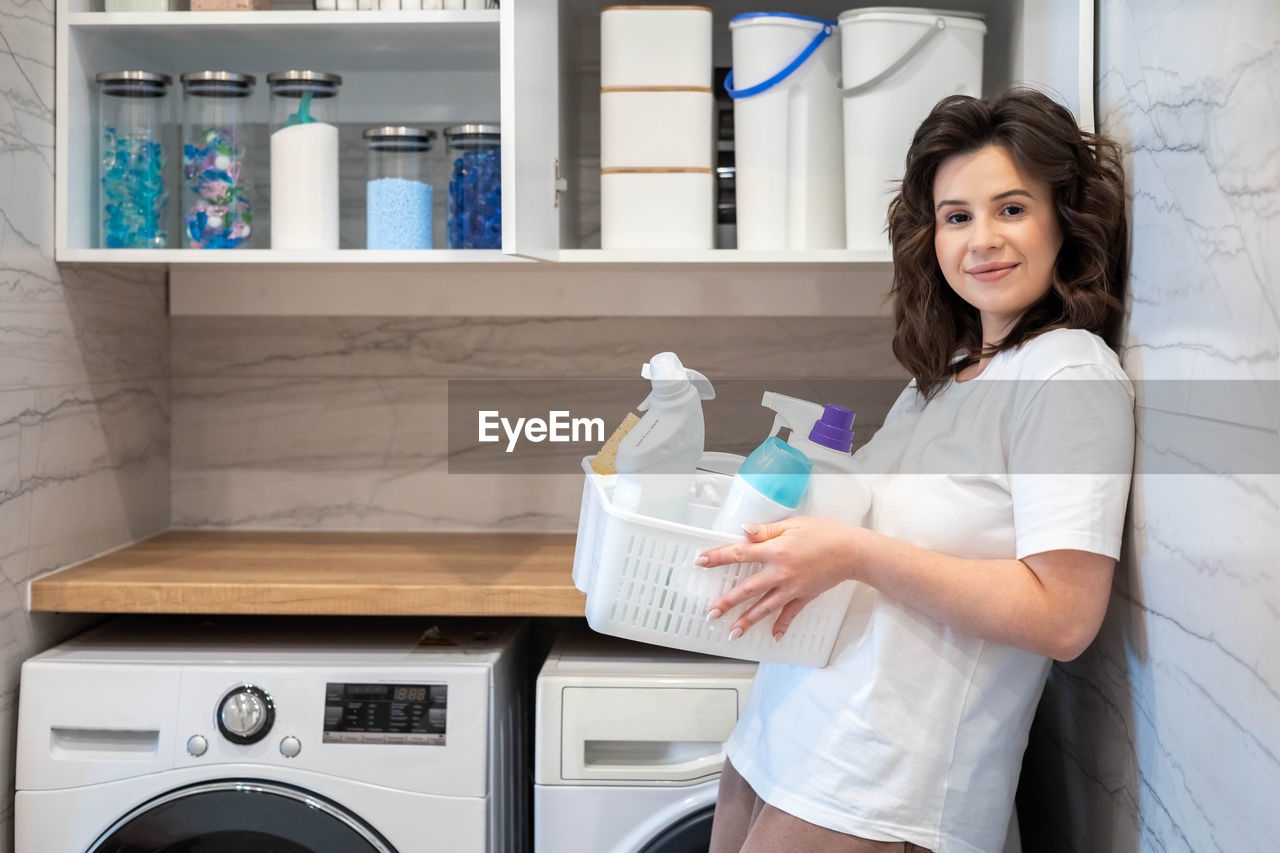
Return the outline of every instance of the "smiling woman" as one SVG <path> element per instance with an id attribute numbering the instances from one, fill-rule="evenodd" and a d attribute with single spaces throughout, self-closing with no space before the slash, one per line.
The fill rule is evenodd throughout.
<path id="1" fill-rule="evenodd" d="M 746 541 L 705 552 L 700 565 L 760 562 L 760 570 L 710 604 L 710 620 L 747 606 L 729 627 L 731 638 L 768 619 L 777 638 L 819 594 L 848 579 L 857 582 L 827 668 L 762 664 L 730 741 L 713 830 L 711 853 L 873 853 L 908 850 L 998 853 L 1003 847 L 1030 723 L 1052 659 L 1070 660 L 1087 648 L 1103 620 L 1121 540 L 1133 455 L 1133 390 L 1109 344 L 1122 314 L 1127 245 L 1123 182 L 1116 146 L 1079 128 L 1067 110 L 1036 91 L 1016 90 L 989 101 L 955 95 L 936 105 L 914 136 L 900 193 L 888 211 L 894 259 L 895 354 L 914 378 L 854 462 L 873 495 L 864 528 L 806 515 L 746 529 Z"/>
<path id="2" fill-rule="evenodd" d="M 1123 174 L 1118 146 L 1106 138 L 1080 130 L 1069 110 L 1033 90 L 1012 90 L 991 104 L 958 96 L 942 100 L 917 131 L 909 152 L 902 190 L 889 207 L 889 228 L 894 260 L 895 356 L 910 370 L 924 396 L 931 397 L 951 375 L 968 378 L 998 351 L 1017 347 L 1048 327 L 1085 328 L 1115 346 L 1129 264 Z"/>

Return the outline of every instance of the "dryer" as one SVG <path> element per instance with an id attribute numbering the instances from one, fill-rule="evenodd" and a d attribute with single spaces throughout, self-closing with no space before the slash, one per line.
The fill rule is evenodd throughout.
<path id="1" fill-rule="evenodd" d="M 121 618 L 30 659 L 22 666 L 15 804 L 16 853 L 144 853 L 198 850 L 212 853 L 518 853 L 526 849 L 527 806 L 522 715 L 519 624 L 411 619 L 173 619 Z"/>
<path id="2" fill-rule="evenodd" d="M 724 754 L 723 747 L 744 705 L 757 665 L 630 642 L 574 629 L 559 638 L 541 669 L 536 685 L 534 796 L 534 853 L 706 853 Z"/>

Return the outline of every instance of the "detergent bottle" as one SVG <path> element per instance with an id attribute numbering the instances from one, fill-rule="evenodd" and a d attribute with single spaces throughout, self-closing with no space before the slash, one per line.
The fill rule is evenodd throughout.
<path id="1" fill-rule="evenodd" d="M 656 354 L 644 367 L 641 374 L 652 382 L 652 391 L 637 408 L 645 414 L 619 444 L 616 459 L 617 483 L 612 498 L 614 507 L 669 521 L 684 522 L 695 480 L 695 470 L 704 450 L 705 434 L 702 400 L 714 399 L 715 393 L 711 382 L 699 372 L 685 368 L 674 352 Z"/>
<path id="2" fill-rule="evenodd" d="M 837 405 L 821 405 L 767 390 L 762 396 L 762 405 L 776 412 L 772 433 L 776 433 L 783 425 L 790 429 L 788 444 L 804 453 L 814 467 L 806 498 L 797 514 L 821 515 L 844 523 L 858 525 L 863 524 L 870 509 L 871 497 L 867 477 L 861 474 L 851 454 L 855 413 Z"/>
<path id="3" fill-rule="evenodd" d="M 768 523 L 795 515 L 809 485 L 812 464 L 805 454 L 774 436 L 770 436 L 748 456 L 733 479 L 727 495 L 712 525 L 715 531 L 743 535 L 742 525 Z"/>

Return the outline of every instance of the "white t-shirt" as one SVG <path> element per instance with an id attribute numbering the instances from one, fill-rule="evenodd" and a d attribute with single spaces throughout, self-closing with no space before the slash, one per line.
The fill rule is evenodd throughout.
<path id="1" fill-rule="evenodd" d="M 965 635 L 870 587 L 858 584 L 827 668 L 761 664 L 746 708 L 725 749 L 734 766 L 764 801 L 807 822 L 869 839 L 912 842 L 939 853 L 1000 853 L 1030 725 L 1051 661 L 1027 651 Z M 913 383 L 900 395 L 879 431 L 855 456 L 873 492 L 867 527 L 902 541 L 964 558 L 1021 558 L 1048 550 L 1077 549 L 1118 558 L 1131 472 L 1134 434 L 1132 386 L 1106 343 L 1086 330 L 1059 329 L 1042 334 L 1018 349 L 998 353 L 975 380 L 950 384 L 925 406 Z"/>

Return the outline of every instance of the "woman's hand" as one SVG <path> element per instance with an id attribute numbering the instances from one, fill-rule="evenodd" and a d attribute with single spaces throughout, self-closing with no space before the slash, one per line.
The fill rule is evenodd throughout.
<path id="1" fill-rule="evenodd" d="M 727 592 L 712 604 L 707 619 L 714 620 L 746 601 L 759 595 L 759 600 L 738 617 L 730 631 L 730 638 L 735 639 L 769 614 L 779 613 L 773 627 L 774 640 L 780 640 L 801 609 L 819 595 L 842 581 L 853 578 L 859 558 L 859 536 L 861 529 L 821 517 L 799 516 L 768 524 L 744 525 L 748 541 L 708 550 L 696 560 L 696 564 L 711 567 L 737 563 L 761 562 L 761 570 Z"/>

